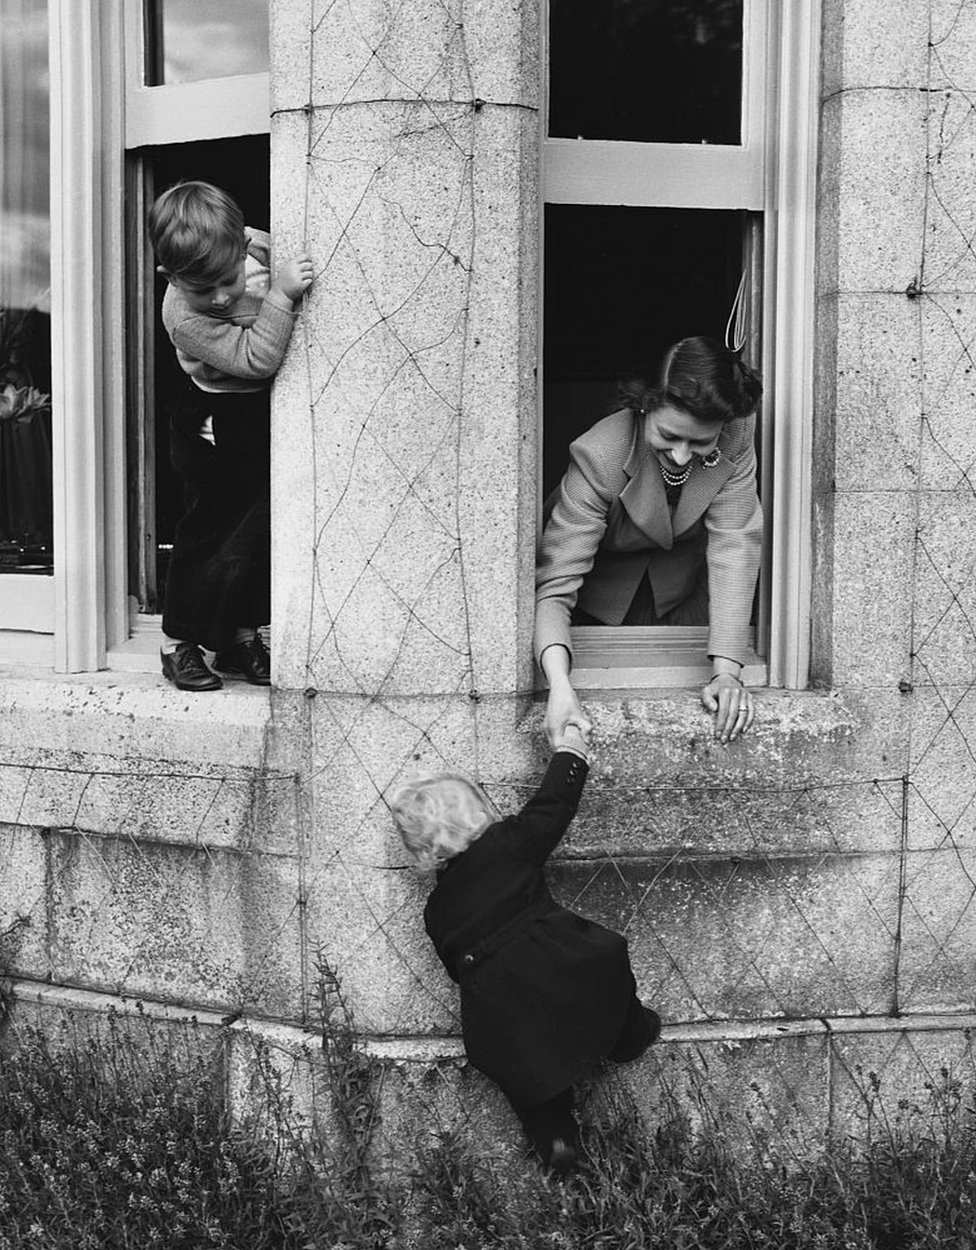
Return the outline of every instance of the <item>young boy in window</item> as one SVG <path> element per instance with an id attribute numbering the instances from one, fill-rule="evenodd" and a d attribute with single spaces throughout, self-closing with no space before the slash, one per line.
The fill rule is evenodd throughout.
<path id="1" fill-rule="evenodd" d="M 215 669 L 257 685 L 270 684 L 270 659 L 258 630 L 270 620 L 269 387 L 282 362 L 294 328 L 295 305 L 313 281 L 312 261 L 304 252 L 286 263 L 270 282 L 270 239 L 267 233 L 245 226 L 241 211 L 230 195 L 209 183 L 194 181 L 174 185 L 156 200 L 149 217 L 150 238 L 167 285 L 161 316 L 188 381 L 171 417 L 171 459 L 184 484 L 185 513 L 177 525 L 164 595 L 162 675 L 185 691 L 220 689 L 223 681 L 207 664 L 201 649 L 215 652 Z"/>

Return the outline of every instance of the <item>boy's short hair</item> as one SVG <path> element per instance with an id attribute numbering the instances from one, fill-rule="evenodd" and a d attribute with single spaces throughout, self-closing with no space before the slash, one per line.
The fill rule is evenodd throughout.
<path id="1" fill-rule="evenodd" d="M 245 248 L 244 217 L 237 203 L 222 189 L 202 181 L 180 182 L 161 194 L 152 206 L 148 223 L 151 243 L 162 269 L 170 276 L 204 281 L 218 276 L 237 260 Z"/>
<path id="2" fill-rule="evenodd" d="M 391 798 L 390 809 L 404 845 L 422 871 L 430 870 L 463 852 L 499 816 L 494 805 L 477 784 L 461 774 L 443 772 L 419 776 L 403 784 Z"/>

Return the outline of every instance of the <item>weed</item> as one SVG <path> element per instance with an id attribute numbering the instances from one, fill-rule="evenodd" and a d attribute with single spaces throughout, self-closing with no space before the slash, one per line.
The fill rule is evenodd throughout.
<path id="1" fill-rule="evenodd" d="M 932 1250 L 976 1246 L 976 1144 L 969 1084 L 946 1067 L 928 1085 L 921 1103 L 886 1100 L 880 1077 L 854 1071 L 860 1133 L 801 1151 L 796 1132 L 759 1131 L 746 1117 L 716 1110 L 705 1075 L 663 1096 L 661 1123 L 652 1131 L 621 1088 L 609 1083 L 585 1119 L 583 1167 L 567 1182 L 548 1179 L 523 1157 L 473 1154 L 447 1126 L 401 1161 L 398 1174 L 389 1168 L 380 1105 L 384 1069 L 362 1053 L 339 982 L 324 964 L 318 968 L 322 1047 L 301 1057 L 312 1078 L 312 1112 L 298 1113 L 279 1054 L 257 1036 L 250 1037 L 251 1111 L 233 1122 L 224 1089 L 229 1034 L 184 1026 L 179 1042 L 157 1022 L 110 1017 L 98 1033 L 53 1041 L 36 1030 L 20 1030 L 18 1049 L 0 1060 L 0 1250 L 420 1250 L 873 1250 Z"/>

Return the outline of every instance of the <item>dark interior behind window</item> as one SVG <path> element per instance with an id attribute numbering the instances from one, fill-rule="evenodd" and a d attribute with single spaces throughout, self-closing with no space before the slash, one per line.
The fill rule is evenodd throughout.
<path id="1" fill-rule="evenodd" d="M 130 586 L 142 612 L 161 612 L 167 567 L 176 522 L 182 513 L 181 484 L 169 463 L 169 413 L 185 379 L 159 315 L 166 281 L 156 273 L 152 291 L 133 291 L 131 298 L 152 300 L 152 364 L 145 381 L 146 394 L 131 403 L 130 462 L 135 479 L 129 492 Z M 175 145 L 141 153 L 142 173 L 147 182 L 146 203 L 176 182 L 201 178 L 220 186 L 237 199 L 248 225 L 269 229 L 269 136 L 261 135 Z M 143 422 L 144 438 L 137 438 L 136 422 Z"/>
<path id="2" fill-rule="evenodd" d="M 550 58 L 549 133 L 552 137 L 733 145 L 741 143 L 741 117 L 743 0 L 550 0 Z"/>
<path id="3" fill-rule="evenodd" d="M 653 375 L 666 348 L 689 334 L 722 337 L 743 267 L 745 214 L 733 211 L 677 210 L 549 204 L 545 215 L 544 429 L 544 497 L 548 495 L 564 473 L 569 442 L 615 408 L 616 388 L 624 377 Z"/>

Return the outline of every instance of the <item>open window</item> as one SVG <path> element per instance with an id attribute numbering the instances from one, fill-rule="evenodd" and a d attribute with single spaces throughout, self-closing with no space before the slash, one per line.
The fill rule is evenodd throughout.
<path id="1" fill-rule="evenodd" d="M 270 180 L 268 46 L 269 0 L 236 0 L 232 6 L 215 0 L 147 0 L 141 12 L 129 15 L 126 30 L 126 95 L 125 140 L 127 319 L 131 331 L 127 345 L 126 449 L 130 486 L 127 502 L 127 574 L 128 632 L 108 654 L 112 667 L 156 668 L 166 576 L 175 525 L 181 511 L 181 485 L 169 462 L 168 413 L 184 380 L 160 317 L 164 281 L 157 273 L 145 226 L 154 197 L 179 181 L 202 179 L 219 185 L 237 200 L 249 224 L 268 229 Z"/>
<path id="2" fill-rule="evenodd" d="M 807 660 L 809 561 L 809 430 L 812 400 L 812 283 L 818 5 L 778 6 L 767 0 L 549 0 L 547 32 L 547 103 L 543 150 L 543 428 L 541 501 L 559 484 L 571 440 L 616 408 L 617 387 L 626 377 L 649 376 L 669 343 L 689 334 L 722 336 L 741 276 L 745 272 L 746 358 L 763 372 L 765 389 L 757 436 L 766 530 L 763 570 L 753 618 L 753 653 L 744 676 L 753 683 L 804 685 Z M 711 673 L 706 654 L 707 627 L 587 627 L 573 628 L 574 682 L 579 688 L 697 684 Z"/>
<path id="3" fill-rule="evenodd" d="M 165 362 L 155 340 L 159 300 L 144 220 L 155 187 L 175 178 L 203 176 L 225 183 L 257 224 L 267 224 L 269 103 L 267 0 L 0 0 L 0 378 L 0 660 L 52 666 L 59 671 L 158 667 L 158 586 L 176 503 L 165 450 Z"/>

